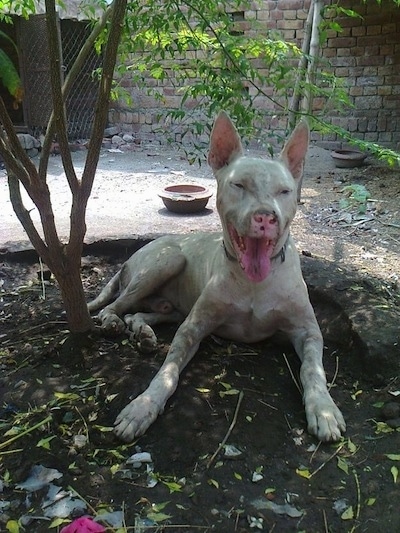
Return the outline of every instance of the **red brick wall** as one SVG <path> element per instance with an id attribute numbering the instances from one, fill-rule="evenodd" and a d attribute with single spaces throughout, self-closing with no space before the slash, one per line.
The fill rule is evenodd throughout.
<path id="1" fill-rule="evenodd" d="M 336 110 L 332 110 L 331 115 L 332 122 L 344 128 L 359 138 L 378 143 L 394 149 L 400 149 L 400 9 L 390 0 L 383 0 L 382 5 L 373 0 L 369 0 L 365 3 L 360 0 L 344 0 L 340 5 L 356 10 L 363 18 L 340 17 L 339 21 L 343 29 L 340 34 L 328 30 L 327 41 L 323 46 L 322 54 L 329 62 L 335 75 L 344 79 L 354 107 L 341 116 Z M 238 23 L 244 31 L 252 32 L 252 19 L 269 29 L 277 30 L 285 40 L 295 42 L 300 45 L 310 0 L 265 0 L 259 4 L 255 2 L 245 14 L 245 21 Z M 153 132 L 160 103 L 147 96 L 144 90 L 134 86 L 130 79 L 124 79 L 125 87 L 132 93 L 134 105 L 132 109 L 116 106 L 110 112 L 110 123 L 119 125 L 123 131 L 133 132 L 143 140 L 156 138 Z M 159 87 L 166 99 L 166 106 L 179 106 L 180 99 L 174 88 L 165 85 Z M 328 135 L 321 138 L 314 135 L 319 144 L 337 148 L 342 145 L 342 141 L 334 135 Z M 149 84 L 155 85 L 154 80 L 149 80 Z"/>

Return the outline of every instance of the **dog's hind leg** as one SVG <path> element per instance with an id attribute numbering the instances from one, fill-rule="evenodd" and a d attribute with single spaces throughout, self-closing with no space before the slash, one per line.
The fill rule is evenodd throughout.
<path id="1" fill-rule="evenodd" d="M 120 271 L 114 275 L 112 279 L 107 283 L 100 293 L 95 299 L 88 303 L 88 309 L 90 313 L 94 312 L 103 307 L 114 299 L 119 290 L 120 280 Z"/>
<path id="2" fill-rule="evenodd" d="M 179 274 L 185 266 L 186 260 L 178 245 L 162 242 L 156 240 L 136 252 L 123 266 L 119 274 L 122 286 L 120 295 L 100 312 L 98 317 L 101 322 L 102 329 L 109 333 L 121 333 L 125 331 L 126 327 L 123 317 L 127 314 L 133 314 L 151 308 L 163 313 L 173 311 L 172 303 L 162 297 L 158 298 L 157 291 L 167 282 Z"/>
<path id="3" fill-rule="evenodd" d="M 145 353 L 149 353 L 155 350 L 157 346 L 157 338 L 152 328 L 152 326 L 162 323 L 179 323 L 184 319 L 183 315 L 172 308 L 169 312 L 138 313 L 125 315 L 124 320 L 127 327 L 127 332 L 130 336 L 130 340 L 135 341 L 138 345 L 139 350 Z"/>

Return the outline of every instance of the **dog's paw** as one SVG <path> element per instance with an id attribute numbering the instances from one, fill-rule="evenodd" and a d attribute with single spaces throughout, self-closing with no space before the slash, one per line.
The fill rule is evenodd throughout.
<path id="1" fill-rule="evenodd" d="M 97 319 L 101 322 L 101 329 L 108 335 L 118 335 L 125 332 L 125 324 L 123 320 L 119 318 L 116 314 L 112 313 L 106 313 L 100 312 Z"/>
<path id="2" fill-rule="evenodd" d="M 157 349 L 157 338 L 152 328 L 148 324 L 144 323 L 140 313 L 135 315 L 125 315 L 124 321 L 127 327 L 126 332 L 129 334 L 130 340 L 137 343 L 139 351 L 146 353 L 151 353 Z"/>
<path id="3" fill-rule="evenodd" d="M 312 401 L 306 401 L 305 407 L 308 426 L 308 431 L 316 436 L 321 441 L 327 442 L 332 441 L 338 441 L 347 428 L 342 414 L 329 395 L 327 398 L 316 398 Z"/>
<path id="4" fill-rule="evenodd" d="M 114 431 L 118 438 L 126 442 L 131 442 L 137 437 L 145 433 L 148 428 L 156 419 L 158 415 L 162 412 L 162 408 L 147 395 L 143 393 L 135 399 L 130 402 L 121 412 L 116 419 L 114 426 Z"/>

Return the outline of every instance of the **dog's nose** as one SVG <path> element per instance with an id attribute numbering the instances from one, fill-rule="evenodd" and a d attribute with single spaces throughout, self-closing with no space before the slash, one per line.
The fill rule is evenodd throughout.
<path id="1" fill-rule="evenodd" d="M 278 223 L 278 220 L 276 215 L 272 213 L 258 213 L 253 216 L 253 218 L 254 222 L 258 225 L 259 229 L 263 231 L 274 226 Z"/>

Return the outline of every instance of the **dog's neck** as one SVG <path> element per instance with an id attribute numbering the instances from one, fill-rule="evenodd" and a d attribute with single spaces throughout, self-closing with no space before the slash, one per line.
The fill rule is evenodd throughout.
<path id="1" fill-rule="evenodd" d="M 271 261 L 275 260 L 280 258 L 282 264 L 285 260 L 285 258 L 286 250 L 290 236 L 290 233 L 289 233 L 285 242 L 282 247 L 278 253 L 271 257 Z M 222 242 L 225 254 L 229 261 L 237 261 L 237 258 L 229 253 L 226 246 L 224 239 Z"/>

